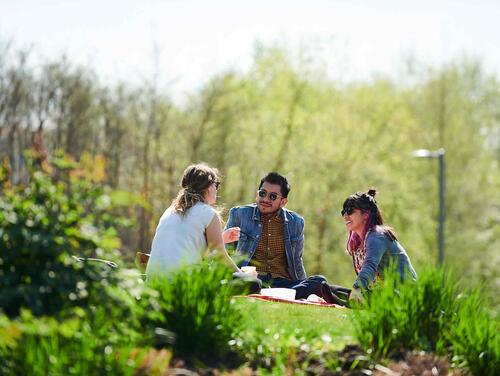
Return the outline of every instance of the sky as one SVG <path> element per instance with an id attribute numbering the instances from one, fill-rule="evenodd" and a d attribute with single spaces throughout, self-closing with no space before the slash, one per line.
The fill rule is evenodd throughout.
<path id="1" fill-rule="evenodd" d="M 437 65 L 465 55 L 479 59 L 487 70 L 500 75 L 500 5 L 495 4 L 498 0 L 421 0 L 417 1 L 373 0 L 254 0 L 250 1 L 228 0 L 119 0 L 0 0 L 0 42 L 12 40 L 17 48 L 34 47 L 34 59 L 46 60 L 66 54 L 71 61 L 92 67 L 104 81 L 127 81 L 137 83 L 152 78 L 156 68 L 161 81 L 176 97 L 185 95 L 199 87 L 215 74 L 230 69 L 244 72 L 251 64 L 256 42 L 266 45 L 284 45 L 292 52 L 303 48 L 323 66 L 329 77 L 348 81 L 368 78 L 374 74 L 394 74 L 402 69 L 404 59 L 412 55 L 424 63 Z"/>

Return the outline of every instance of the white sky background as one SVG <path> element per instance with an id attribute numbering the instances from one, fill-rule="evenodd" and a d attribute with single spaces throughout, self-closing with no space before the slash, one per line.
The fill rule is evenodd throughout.
<path id="1" fill-rule="evenodd" d="M 500 0 L 421 0 L 417 1 L 377 0 L 247 0 L 142 0 L 0 0 L 0 41 L 13 39 L 15 48 L 34 46 L 36 54 L 44 59 L 60 57 L 64 52 L 73 62 L 90 65 L 104 80 L 138 82 L 151 77 L 154 69 L 153 46 L 158 46 L 160 80 L 177 99 L 200 86 L 212 75 L 229 68 L 244 70 L 250 65 L 256 40 L 268 45 L 276 43 L 287 45 L 292 51 L 304 46 L 325 67 L 331 78 L 347 80 L 364 79 L 375 73 L 392 74 L 401 69 L 404 56 L 413 55 L 424 63 L 437 64 L 459 57 L 463 54 L 480 59 L 488 70 L 500 76 Z"/>

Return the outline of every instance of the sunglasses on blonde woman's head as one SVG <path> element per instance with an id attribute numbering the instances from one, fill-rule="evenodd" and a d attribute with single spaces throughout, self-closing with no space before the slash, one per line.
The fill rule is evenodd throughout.
<path id="1" fill-rule="evenodd" d="M 261 189 L 257 191 L 258 195 L 261 198 L 265 198 L 267 195 L 271 201 L 275 201 L 277 199 L 282 197 L 281 195 L 275 192 L 270 192 L 268 195 L 268 193 L 265 189 Z"/>

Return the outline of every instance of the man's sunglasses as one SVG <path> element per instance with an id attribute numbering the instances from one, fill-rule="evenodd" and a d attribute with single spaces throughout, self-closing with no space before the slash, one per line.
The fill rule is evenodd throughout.
<path id="1" fill-rule="evenodd" d="M 352 215 L 354 211 L 357 208 L 355 208 L 351 206 L 350 207 L 344 208 L 341 210 L 341 214 L 342 218 L 345 214 L 349 215 Z"/>
<path id="2" fill-rule="evenodd" d="M 265 198 L 267 195 L 271 201 L 274 201 L 279 198 L 282 197 L 281 195 L 275 192 L 271 192 L 268 194 L 267 190 L 261 189 L 257 191 L 258 195 L 261 198 Z"/>

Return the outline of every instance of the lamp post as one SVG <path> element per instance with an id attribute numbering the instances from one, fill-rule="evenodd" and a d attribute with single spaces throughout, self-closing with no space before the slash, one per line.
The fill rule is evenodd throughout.
<path id="1" fill-rule="evenodd" d="M 439 215 L 438 238 L 439 251 L 438 258 L 438 262 L 439 266 L 442 266 L 444 259 L 444 233 L 445 211 L 445 150 L 441 148 L 435 151 L 431 151 L 426 149 L 420 149 L 413 152 L 414 157 L 423 158 L 437 158 L 439 162 Z"/>

